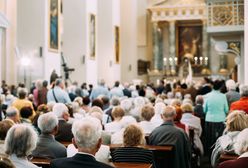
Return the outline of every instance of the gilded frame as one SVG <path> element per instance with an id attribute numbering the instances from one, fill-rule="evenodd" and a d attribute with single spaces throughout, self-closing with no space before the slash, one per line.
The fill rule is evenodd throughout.
<path id="1" fill-rule="evenodd" d="M 114 28 L 114 32 L 115 36 L 114 35 L 115 43 L 115 63 L 118 64 L 120 63 L 120 35 L 119 26 L 115 26 Z"/>
<path id="2" fill-rule="evenodd" d="M 60 10 L 61 5 L 60 0 L 49 0 L 48 3 L 48 20 L 49 24 L 48 33 L 48 47 L 49 51 L 55 52 L 59 52 L 60 46 Z"/>
<path id="3" fill-rule="evenodd" d="M 96 55 L 96 15 L 91 13 L 89 16 L 89 51 L 90 59 L 95 59 Z"/>
<path id="4" fill-rule="evenodd" d="M 196 22 L 180 23 L 180 22 L 176 24 L 176 52 L 178 60 L 178 64 L 180 64 L 187 53 L 191 54 L 193 58 L 192 59 L 195 57 L 199 57 L 198 58 L 202 56 L 202 41 L 203 37 L 202 36 L 203 24 L 200 22 Z"/>

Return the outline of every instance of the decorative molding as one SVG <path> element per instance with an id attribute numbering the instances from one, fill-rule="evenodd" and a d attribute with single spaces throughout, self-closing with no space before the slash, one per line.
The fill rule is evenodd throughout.
<path id="1" fill-rule="evenodd" d="M 242 26 L 243 28 L 244 22 L 244 1 L 242 0 L 225 0 L 227 1 L 219 0 L 208 0 L 207 3 L 207 8 L 208 24 L 207 22 L 208 28 L 208 32 L 214 32 L 215 28 L 217 28 L 223 30 L 223 31 L 228 28 L 229 29 L 233 31 L 243 31 Z"/>
<path id="2" fill-rule="evenodd" d="M 180 5 L 166 6 L 152 7 L 148 9 L 152 12 L 151 17 L 151 18 L 153 22 L 158 21 L 163 21 L 182 20 L 205 20 L 207 16 L 206 6 L 207 5 L 203 4 L 195 5 Z"/>

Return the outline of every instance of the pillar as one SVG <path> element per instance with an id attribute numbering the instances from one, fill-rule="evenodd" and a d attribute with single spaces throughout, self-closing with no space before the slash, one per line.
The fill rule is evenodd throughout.
<path id="1" fill-rule="evenodd" d="M 176 57 L 175 52 L 176 54 L 175 41 L 175 21 L 170 21 L 169 24 L 169 60 L 168 60 L 171 67 L 171 74 L 174 75 L 176 74 L 176 68 L 175 64 L 176 60 L 175 62 L 176 58 L 175 60 Z"/>
<path id="2" fill-rule="evenodd" d="M 204 65 L 207 67 L 209 66 L 209 62 L 208 49 L 208 41 L 207 26 L 207 20 L 203 20 L 202 23 L 203 23 L 202 30 L 202 38 L 203 36 L 202 43 L 202 56 L 204 60 L 203 61 Z"/>
<path id="3" fill-rule="evenodd" d="M 244 38 L 244 60 L 243 67 L 244 67 L 243 70 L 244 68 L 243 74 L 244 72 L 243 78 L 244 78 L 243 82 L 244 80 L 244 84 L 248 84 L 248 66 L 244 66 L 246 65 L 248 65 L 248 22 L 246 21 L 245 20 L 244 35 L 245 33 Z M 245 11 L 245 15 L 244 18 L 248 18 L 248 1 L 245 0 L 244 2 L 245 6 L 244 11 Z"/>
<path id="4" fill-rule="evenodd" d="M 159 39 L 158 30 L 157 32 L 158 28 L 158 24 L 159 23 L 155 22 L 153 24 L 153 69 L 156 70 L 154 71 L 159 70 Z"/>

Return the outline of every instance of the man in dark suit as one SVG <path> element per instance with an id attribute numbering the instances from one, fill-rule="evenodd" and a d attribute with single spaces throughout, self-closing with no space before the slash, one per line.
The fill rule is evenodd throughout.
<path id="1" fill-rule="evenodd" d="M 66 122 L 69 120 L 69 116 L 68 109 L 63 103 L 56 103 L 53 108 L 53 111 L 56 116 L 57 116 L 59 121 L 58 126 L 58 132 L 55 137 L 56 140 L 61 142 L 62 141 L 71 142 L 73 136 L 71 131 L 72 125 Z"/>
<path id="2" fill-rule="evenodd" d="M 190 149 L 190 143 L 186 134 L 183 130 L 174 126 L 173 121 L 176 114 L 176 112 L 175 108 L 171 106 L 167 106 L 163 111 L 161 115 L 162 118 L 164 122 L 162 125 L 154 129 L 151 133 L 148 140 L 150 146 L 151 145 L 162 145 L 160 146 L 167 145 L 173 145 L 174 149 L 175 157 L 173 157 L 173 168 L 190 168 L 190 154 L 191 156 Z"/>
<path id="3" fill-rule="evenodd" d="M 112 167 L 106 164 L 96 161 L 95 157 L 94 157 L 96 152 L 98 151 L 101 145 L 102 140 L 101 139 L 101 133 L 102 131 L 100 121 L 95 118 L 89 117 L 87 117 L 79 121 L 74 122 L 72 127 L 73 137 L 72 141 L 76 148 L 78 148 L 78 153 L 72 157 L 70 158 L 56 159 L 51 161 L 50 166 L 52 168 L 76 168 L 80 167 L 87 168 L 112 168 Z"/>
<path id="4" fill-rule="evenodd" d="M 54 137 L 58 130 L 58 120 L 56 115 L 51 112 L 48 113 L 44 114 L 42 114 L 38 119 L 38 126 L 41 131 L 41 135 L 39 135 L 39 140 L 37 144 L 36 148 L 32 153 L 33 157 L 51 158 L 51 159 L 58 158 L 66 157 L 67 155 L 65 146 L 56 141 Z"/>

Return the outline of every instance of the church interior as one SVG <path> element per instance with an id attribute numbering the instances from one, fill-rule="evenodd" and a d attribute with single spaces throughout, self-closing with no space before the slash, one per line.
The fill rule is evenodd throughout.
<path id="1" fill-rule="evenodd" d="M 248 0 L 0 0 L 0 167 L 5 164 L 9 168 L 59 168 L 78 167 L 123 168 L 229 168 L 248 167 Z"/>
<path id="2" fill-rule="evenodd" d="M 239 0 L 134 0 L 76 0 L 72 2 L 68 0 L 55 1 L 51 0 L 40 1 L 26 0 L 19 1 L 15 0 L 1 0 L 0 5 L 1 18 L 0 45 L 1 56 L 0 63 L 0 79 L 12 84 L 22 82 L 29 86 L 37 79 L 49 79 L 51 73 L 54 69 L 59 75 L 74 81 L 91 83 L 95 85 L 99 79 L 105 79 L 107 84 L 111 87 L 116 80 L 123 82 L 152 82 L 156 83 L 158 79 L 165 78 L 172 81 L 177 79 L 186 80 L 190 70 L 192 80 L 196 80 L 200 77 L 209 76 L 216 78 L 233 79 L 241 84 L 247 81 L 245 48 L 245 0 Z"/>

